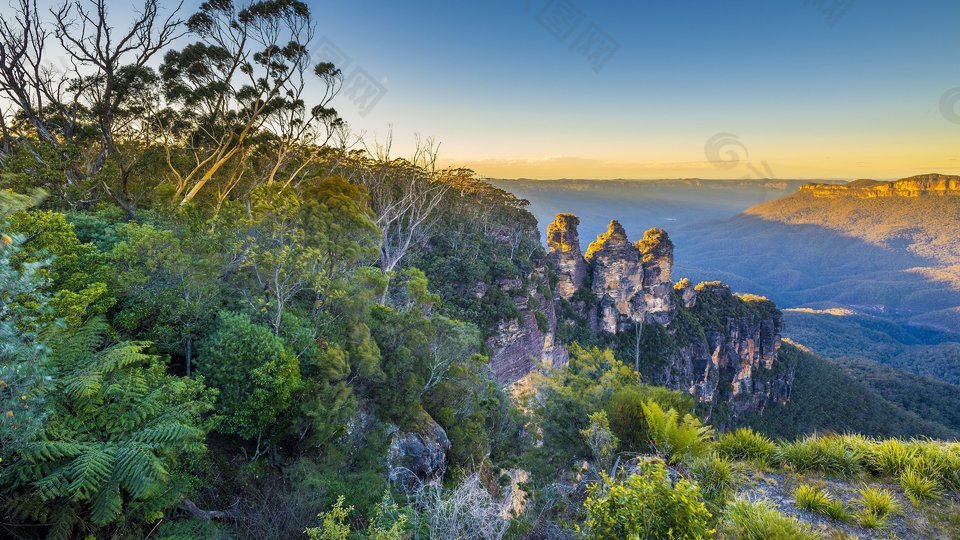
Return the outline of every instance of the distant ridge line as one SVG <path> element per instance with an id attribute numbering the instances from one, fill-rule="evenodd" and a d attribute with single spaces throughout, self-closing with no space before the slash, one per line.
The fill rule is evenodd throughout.
<path id="1" fill-rule="evenodd" d="M 851 195 L 858 198 L 911 197 L 918 197 L 923 195 L 944 196 L 960 196 L 960 176 L 933 173 L 914 176 L 893 181 L 882 181 L 866 179 L 857 180 L 846 184 L 829 184 L 812 182 L 801 186 L 799 193 L 811 195 L 815 197 L 828 198 Z"/>

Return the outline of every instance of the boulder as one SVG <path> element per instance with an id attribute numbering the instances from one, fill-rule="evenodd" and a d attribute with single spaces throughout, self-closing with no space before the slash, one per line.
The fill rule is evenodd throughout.
<path id="1" fill-rule="evenodd" d="M 403 431 L 395 427 L 392 430 L 388 452 L 387 467 L 389 481 L 407 491 L 411 491 L 423 486 L 441 482 L 446 468 L 446 457 L 452 445 L 444 429 L 425 412 L 421 423 L 415 431 Z"/>

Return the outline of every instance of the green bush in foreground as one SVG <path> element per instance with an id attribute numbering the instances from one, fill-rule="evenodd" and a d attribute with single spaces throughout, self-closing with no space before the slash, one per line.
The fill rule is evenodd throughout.
<path id="1" fill-rule="evenodd" d="M 857 518 L 861 525 L 870 528 L 883 528 L 887 526 L 890 517 L 900 509 L 893 494 L 889 491 L 883 488 L 868 486 L 864 486 L 859 490 L 861 510 L 857 514 Z"/>
<path id="2" fill-rule="evenodd" d="M 711 427 L 702 425 L 699 419 L 691 414 L 685 414 L 681 420 L 679 413 L 674 409 L 665 410 L 655 402 L 651 400 L 644 404 L 642 408 L 649 430 L 650 436 L 657 452 L 665 457 L 672 463 L 676 463 L 705 454 L 710 448 L 713 431 Z"/>
<path id="3" fill-rule="evenodd" d="M 615 482 L 605 476 L 602 482 L 591 486 L 584 504 L 587 514 L 583 529 L 586 537 L 592 539 L 662 539 L 667 538 L 700 539 L 712 538 L 715 531 L 710 527 L 711 515 L 701 498 L 698 485 L 681 478 L 673 485 L 668 476 L 666 467 L 661 463 L 641 464 L 641 470 L 622 482 Z"/>
<path id="4" fill-rule="evenodd" d="M 740 428 L 735 431 L 726 433 L 719 437 L 715 444 L 715 451 L 720 455 L 731 459 L 750 460 L 766 465 L 771 462 L 777 450 L 777 445 L 765 435 L 755 432 L 749 428 Z"/>
<path id="5" fill-rule="evenodd" d="M 740 540 L 814 540 L 818 538 L 809 527 L 801 523 L 796 519 L 782 514 L 765 501 L 755 502 L 744 500 L 736 500 L 727 507 L 725 529 L 728 536 Z"/>

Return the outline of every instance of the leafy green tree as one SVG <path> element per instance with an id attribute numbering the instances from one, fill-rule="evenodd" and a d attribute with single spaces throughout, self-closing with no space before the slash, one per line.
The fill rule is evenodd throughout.
<path id="1" fill-rule="evenodd" d="M 289 312 L 284 316 L 280 335 L 289 350 L 296 354 L 300 367 L 303 384 L 296 397 L 297 406 L 291 415 L 294 429 L 298 440 L 308 447 L 324 447 L 346 432 L 346 422 L 356 409 L 357 399 L 348 381 L 351 374 L 351 360 L 347 348 L 338 343 L 329 341 L 315 329 L 308 318 Z"/>
<path id="2" fill-rule="evenodd" d="M 536 451 L 537 461 L 542 467 L 541 472 L 548 473 L 574 457 L 589 458 L 592 453 L 580 431 L 588 428 L 590 415 L 600 410 L 613 393 L 622 388 L 639 383 L 639 376 L 630 368 L 615 358 L 612 351 L 597 348 L 585 349 L 574 343 L 570 348 L 570 360 L 568 366 L 534 379 L 539 397 L 531 404 L 543 434 L 543 444 Z"/>
<path id="3" fill-rule="evenodd" d="M 112 288 L 121 296 L 119 309 L 115 317 L 116 325 L 129 334 L 147 337 L 159 346 L 161 351 L 183 356 L 187 375 L 191 374 L 196 340 L 204 333 L 221 299 L 222 283 L 220 279 L 221 264 L 210 252 L 223 246 L 215 246 L 211 240 L 188 230 L 181 233 L 147 224 L 126 223 L 117 230 L 118 240 L 109 254 Z"/>
<path id="4" fill-rule="evenodd" d="M 257 443 L 254 458 L 259 457 L 263 450 L 264 436 L 269 437 L 282 433 L 282 427 L 277 425 L 278 418 L 291 406 L 295 393 L 301 388 L 302 382 L 299 364 L 296 356 L 287 350 L 282 339 L 274 334 L 269 328 L 254 322 L 245 314 L 220 311 L 215 331 L 202 343 L 198 360 L 198 369 L 211 386 L 220 390 L 217 405 L 218 412 L 221 416 L 219 431 L 248 439 L 257 438 Z"/>
<path id="5" fill-rule="evenodd" d="M 93 244 L 81 243 L 64 214 L 51 211 L 34 210 L 17 212 L 9 217 L 8 231 L 23 237 L 19 253 L 13 259 L 14 264 L 35 263 L 41 261 L 48 262 L 38 271 L 46 280 L 44 291 L 49 294 L 49 311 L 42 316 L 39 322 L 49 322 L 59 320 L 72 327 L 80 326 L 88 317 L 104 313 L 115 303 L 103 276 L 104 261 L 102 256 Z"/>
<path id="6" fill-rule="evenodd" d="M 103 336 L 109 327 L 99 318 L 78 329 L 51 337 L 51 385 L 41 429 L 27 442 L 0 475 L 4 505 L 13 516 L 49 524 L 49 538 L 66 538 L 89 533 L 137 534 L 138 526 L 158 520 L 166 509 L 176 505 L 189 487 L 189 479 L 182 465 L 185 456 L 205 452 L 203 415 L 212 408 L 213 395 L 198 381 L 168 375 L 160 358 L 145 353 L 148 343 L 126 342 L 103 346 Z"/>
<path id="7" fill-rule="evenodd" d="M 295 0 L 254 0 L 240 7 L 229 1 L 204 2 L 187 21 L 187 28 L 196 41 L 166 53 L 160 71 L 166 100 L 173 106 L 162 115 L 163 140 L 168 155 L 167 166 L 176 183 L 173 195 L 182 207 L 202 193 L 221 201 L 247 177 L 247 185 L 274 184 L 285 186 L 300 180 L 303 170 L 315 162 L 314 147 L 323 145 L 333 127 L 339 125 L 335 111 L 327 106 L 342 84 L 341 72 L 331 63 L 321 63 L 311 67 L 309 56 L 313 27 L 308 4 Z M 306 81 L 311 70 L 324 89 L 310 94 L 319 98 L 315 106 L 307 107 Z M 262 163 L 266 172 L 247 167 L 245 162 L 254 148 L 267 155 Z"/>
<path id="8" fill-rule="evenodd" d="M 668 475 L 666 467 L 660 462 L 642 463 L 640 470 L 622 482 L 615 482 L 605 477 L 601 483 L 593 484 L 588 491 L 588 497 L 584 504 L 587 514 L 582 530 L 587 538 L 600 540 L 625 539 L 635 540 L 644 539 L 656 540 L 665 539 L 702 539 L 713 538 L 714 532 L 710 526 L 711 515 L 704 504 L 697 485 L 681 477 L 673 484 Z"/>
<path id="9" fill-rule="evenodd" d="M 298 296 L 303 295 L 319 301 L 326 299 L 335 280 L 342 278 L 368 259 L 375 257 L 377 232 L 365 203 L 365 191 L 339 178 L 326 178 L 307 190 L 302 198 L 293 191 L 276 184 L 264 185 L 252 192 L 248 236 L 249 267 L 256 287 L 264 293 L 251 298 L 254 307 L 267 313 L 275 332 L 279 331 L 284 312 Z"/>

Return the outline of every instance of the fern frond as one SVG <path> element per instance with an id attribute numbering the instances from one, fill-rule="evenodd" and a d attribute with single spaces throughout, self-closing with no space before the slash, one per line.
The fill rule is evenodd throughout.
<path id="1" fill-rule="evenodd" d="M 20 456 L 29 462 L 36 463 L 74 457 L 80 455 L 84 448 L 84 445 L 75 443 L 59 441 L 37 441 L 23 446 L 20 451 Z"/>
<path id="2" fill-rule="evenodd" d="M 77 520 L 77 511 L 75 505 L 65 503 L 56 506 L 51 514 L 50 528 L 47 535 L 47 540 L 68 540 L 71 536 L 72 529 Z"/>
<path id="3" fill-rule="evenodd" d="M 102 379 L 102 374 L 98 371 L 86 371 L 72 374 L 63 380 L 63 392 L 68 396 L 75 399 L 86 398 L 90 397 L 96 394 L 100 391 Z"/>
<path id="4" fill-rule="evenodd" d="M 130 444 L 117 449 L 117 459 L 114 475 L 127 489 L 136 500 L 145 495 L 154 481 L 153 476 L 147 473 L 156 469 L 152 462 L 156 461 L 157 457 L 144 447 L 137 444 Z"/>
<path id="5" fill-rule="evenodd" d="M 198 438 L 202 436 L 202 431 L 178 422 L 174 423 L 168 423 L 153 427 L 144 429 L 134 434 L 132 439 L 148 444 L 155 445 L 187 442 Z"/>
<path id="6" fill-rule="evenodd" d="M 68 484 L 67 480 L 62 471 L 58 471 L 40 479 L 33 484 L 36 496 L 41 500 L 46 502 L 57 498 L 66 496 L 67 492 Z"/>
<path id="7" fill-rule="evenodd" d="M 123 500 L 119 490 L 119 486 L 115 483 L 111 483 L 111 485 L 105 486 L 97 495 L 92 502 L 91 511 L 91 519 L 94 524 L 100 526 L 106 525 L 114 521 L 119 514 L 121 509 Z"/>
<path id="8" fill-rule="evenodd" d="M 115 449 L 108 446 L 95 446 L 86 450 L 73 461 L 66 470 L 67 476 L 73 480 L 67 488 L 73 499 L 79 501 L 87 500 L 99 491 L 112 473 Z"/>

